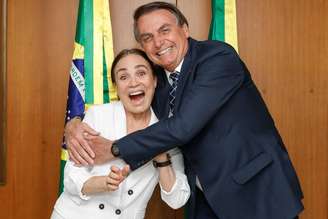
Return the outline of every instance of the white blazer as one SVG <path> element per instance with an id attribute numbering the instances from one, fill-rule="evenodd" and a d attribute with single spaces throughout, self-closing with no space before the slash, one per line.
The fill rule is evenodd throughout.
<path id="1" fill-rule="evenodd" d="M 71 161 L 67 161 L 64 172 L 64 190 L 56 202 L 51 219 L 114 219 L 118 218 L 123 219 L 143 219 L 148 202 L 159 180 L 159 174 L 156 168 L 154 168 L 151 161 L 136 170 L 132 171 L 126 179 L 121 184 L 118 190 L 89 196 L 85 196 L 80 192 L 84 184 L 91 176 L 108 175 L 112 164 L 122 168 L 126 163 L 121 159 L 117 159 L 101 165 L 86 167 L 75 167 Z M 126 120 L 124 108 L 121 102 L 113 102 L 108 104 L 98 105 L 90 107 L 86 113 L 84 121 L 94 129 L 100 132 L 103 137 L 114 140 L 122 137 L 127 134 L 126 127 Z M 176 181 L 170 192 L 166 192 L 161 187 L 161 198 L 171 207 L 175 209 L 182 207 L 187 201 L 190 195 L 190 190 L 184 170 L 183 159 L 181 154 L 178 148 L 169 151 L 176 177 Z M 158 121 L 152 110 L 151 115 L 150 125 Z"/>

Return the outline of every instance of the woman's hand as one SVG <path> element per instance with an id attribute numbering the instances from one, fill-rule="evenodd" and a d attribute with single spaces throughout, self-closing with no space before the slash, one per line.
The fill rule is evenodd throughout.
<path id="1" fill-rule="evenodd" d="M 127 177 L 130 170 L 129 165 L 124 166 L 122 169 L 118 168 L 119 167 L 112 165 L 110 173 L 106 176 L 94 176 L 87 180 L 84 184 L 82 189 L 82 193 L 85 195 L 89 195 L 97 193 L 105 192 L 109 192 L 117 190 L 122 181 Z"/>
<path id="2" fill-rule="evenodd" d="M 129 172 L 130 172 L 130 168 L 129 165 L 124 166 L 123 169 L 119 169 L 118 167 L 113 165 L 112 167 L 111 165 L 111 171 L 107 177 L 106 178 L 106 182 L 108 191 L 114 191 L 118 189 L 121 182 L 127 177 Z"/>

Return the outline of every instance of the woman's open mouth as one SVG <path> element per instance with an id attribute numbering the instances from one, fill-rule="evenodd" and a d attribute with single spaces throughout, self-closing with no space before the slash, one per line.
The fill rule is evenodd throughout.
<path id="1" fill-rule="evenodd" d="M 129 93 L 129 97 L 132 102 L 137 103 L 142 100 L 143 100 L 145 96 L 145 92 L 143 91 L 137 91 Z"/>

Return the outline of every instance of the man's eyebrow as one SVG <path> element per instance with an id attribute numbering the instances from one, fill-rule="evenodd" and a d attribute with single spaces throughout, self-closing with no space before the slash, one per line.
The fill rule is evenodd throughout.
<path id="1" fill-rule="evenodd" d="M 166 23 L 162 25 L 157 31 L 158 32 L 162 31 L 162 30 L 171 26 L 171 24 Z M 142 33 L 141 35 L 140 33 L 140 38 L 145 37 L 151 36 L 154 34 L 150 33 Z"/>
<path id="2" fill-rule="evenodd" d="M 161 31 L 166 28 L 171 26 L 172 25 L 165 23 L 167 24 L 163 24 L 158 30 L 159 31 Z"/>
<path id="3" fill-rule="evenodd" d="M 141 35 L 140 33 L 140 38 L 147 37 L 149 37 L 153 35 L 154 34 L 148 33 L 142 33 Z"/>

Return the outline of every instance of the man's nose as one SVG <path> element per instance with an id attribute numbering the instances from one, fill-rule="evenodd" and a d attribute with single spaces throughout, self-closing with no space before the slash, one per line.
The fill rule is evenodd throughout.
<path id="1" fill-rule="evenodd" d="M 156 48 L 160 48 L 162 46 L 163 42 L 163 38 L 159 36 L 155 36 L 154 39 L 154 43 Z"/>

